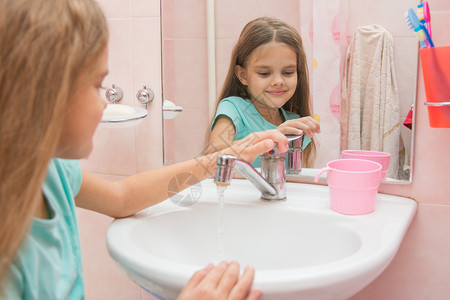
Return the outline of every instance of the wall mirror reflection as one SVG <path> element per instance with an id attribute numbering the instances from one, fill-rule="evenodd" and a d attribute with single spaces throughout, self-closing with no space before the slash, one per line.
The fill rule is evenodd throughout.
<path id="1" fill-rule="evenodd" d="M 338 159 L 343 149 L 359 149 L 391 152 L 391 166 L 386 181 L 390 183 L 410 183 L 413 151 L 414 124 L 404 125 L 405 120 L 409 119 L 415 101 L 418 57 L 418 41 L 406 25 L 404 14 L 407 9 L 418 4 L 417 0 L 386 1 L 350 0 L 319 1 L 307 0 L 259 1 L 247 0 L 185 1 L 161 0 L 161 8 L 163 68 L 163 108 L 164 163 L 171 164 L 198 156 L 203 150 L 213 111 L 227 73 L 233 48 L 244 25 L 257 17 L 266 16 L 276 17 L 297 28 L 302 37 L 308 63 L 312 111 L 320 117 L 321 133 L 316 135 L 317 154 L 313 168 L 304 168 L 300 176 L 312 176 L 330 160 Z M 361 98 L 375 103 L 379 110 L 375 113 L 359 107 L 359 115 L 355 111 L 352 94 L 364 94 Z M 355 58 L 366 55 L 369 51 L 381 51 L 381 59 L 375 64 L 361 63 Z M 360 128 L 354 128 L 355 120 L 360 120 L 358 126 L 369 126 L 373 129 L 371 134 L 361 134 Z M 364 35 L 369 25 L 376 29 L 380 27 L 388 33 Z M 381 83 L 370 87 L 366 83 L 369 77 L 379 78 Z M 378 118 L 365 125 L 363 114 Z M 380 90 L 390 95 L 379 100 L 378 94 Z M 377 144 L 378 149 L 361 148 L 371 144 Z M 376 46 L 367 51 L 366 46 L 375 42 Z M 392 36 L 392 52 L 387 44 Z M 362 76 L 354 76 L 358 71 Z"/>

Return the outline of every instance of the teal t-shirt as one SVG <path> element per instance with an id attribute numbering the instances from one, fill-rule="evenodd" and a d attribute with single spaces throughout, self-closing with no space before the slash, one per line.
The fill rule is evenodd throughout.
<path id="1" fill-rule="evenodd" d="M 34 218 L 29 232 L 22 243 L 3 283 L 4 294 L 0 296 L 5 299 L 85 299 L 80 242 L 76 216 L 74 198 L 81 186 L 81 171 L 77 160 L 53 159 L 49 164 L 47 176 L 43 187 L 43 191 L 49 207 L 50 219 L 42 219 Z"/>
<path id="2" fill-rule="evenodd" d="M 235 96 L 231 96 L 224 99 L 220 102 L 214 119 L 211 128 L 211 132 L 214 127 L 217 120 L 220 116 L 226 116 L 231 120 L 234 126 L 235 132 L 234 140 L 239 140 L 254 132 L 275 129 L 278 127 L 276 126 L 266 120 L 258 111 L 250 100 Z M 284 110 L 283 108 L 279 108 L 284 121 L 300 118 L 298 114 Z M 303 145 L 303 149 L 312 141 L 306 136 L 304 136 Z M 255 167 L 260 167 L 260 160 L 259 157 L 251 164 Z M 224 130 L 223 134 L 228 134 L 228 130 Z"/>

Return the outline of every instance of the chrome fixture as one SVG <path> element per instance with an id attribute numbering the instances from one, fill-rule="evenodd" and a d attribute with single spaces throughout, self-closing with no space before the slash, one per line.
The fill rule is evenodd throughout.
<path id="1" fill-rule="evenodd" d="M 105 93 L 106 98 L 109 102 L 114 103 L 119 102 L 123 97 L 123 93 L 122 89 L 114 84 L 112 84 L 112 88 L 108 88 Z"/>
<path id="2" fill-rule="evenodd" d="M 290 174 L 298 174 L 301 170 L 301 156 L 303 135 L 299 136 L 287 136 L 289 143 L 289 148 L 288 153 L 284 152 L 278 152 L 276 143 L 274 149 L 260 156 L 261 160 L 261 174 L 250 164 L 232 155 L 225 154 L 218 157 L 217 162 L 217 169 L 215 179 L 216 185 L 229 185 L 231 182 L 233 170 L 235 168 L 244 176 L 262 193 L 261 198 L 268 200 L 282 200 L 286 199 L 286 155 L 291 162 L 288 168 Z"/>
<path id="3" fill-rule="evenodd" d="M 256 187 L 261 191 L 263 199 L 277 199 L 281 200 L 285 198 L 285 194 L 278 195 L 278 194 L 274 186 L 270 183 L 250 164 L 231 155 L 224 154 L 219 156 L 217 160 L 217 170 L 215 179 L 215 183 L 219 185 L 229 185 L 231 182 L 233 170 L 235 168 L 251 182 Z"/>
<path id="4" fill-rule="evenodd" d="M 426 106 L 433 106 L 435 107 L 450 106 L 450 102 L 427 102 L 423 104 Z"/>
<path id="5" fill-rule="evenodd" d="M 145 109 L 147 108 L 147 103 L 151 102 L 154 98 L 154 93 L 152 90 L 147 88 L 145 84 L 142 89 L 137 92 L 136 96 L 140 103 L 141 102 L 143 104 Z"/>
<path id="6" fill-rule="evenodd" d="M 297 135 L 287 135 L 288 141 L 289 149 L 287 153 L 287 163 L 286 174 L 293 175 L 297 175 L 301 172 L 302 168 L 302 156 L 303 140 L 304 136 L 303 134 L 299 136 Z"/>

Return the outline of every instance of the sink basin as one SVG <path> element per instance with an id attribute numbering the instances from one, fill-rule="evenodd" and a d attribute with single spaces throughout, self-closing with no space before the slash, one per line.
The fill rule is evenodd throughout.
<path id="1" fill-rule="evenodd" d="M 253 287 L 263 290 L 262 299 L 347 299 L 361 290 L 383 272 L 395 255 L 416 212 L 416 202 L 410 199 L 382 194 L 378 195 L 375 213 L 358 216 L 346 216 L 332 211 L 329 207 L 328 187 L 308 184 L 287 183 L 287 201 L 261 201 L 259 192 L 246 180 L 234 179 L 225 192 L 223 209 L 219 209 L 217 188 L 209 178 L 195 187 L 197 193 L 189 193 L 189 188 L 178 195 L 177 201 L 167 200 L 128 218 L 115 220 L 108 229 L 107 242 L 110 254 L 124 272 L 128 274 L 134 281 L 153 294 L 164 299 L 175 299 L 194 272 L 211 262 L 237 260 L 243 269 L 249 263 L 256 269 Z M 179 202 L 180 195 L 191 200 L 191 206 L 174 205 Z"/>

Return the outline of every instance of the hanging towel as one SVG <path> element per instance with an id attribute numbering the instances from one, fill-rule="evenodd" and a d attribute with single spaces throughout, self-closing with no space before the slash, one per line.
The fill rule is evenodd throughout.
<path id="1" fill-rule="evenodd" d="M 404 148 L 400 133 L 400 108 L 397 83 L 394 68 L 393 37 L 387 30 L 378 25 L 358 27 L 349 45 L 347 52 L 341 89 L 341 150 L 346 149 L 381 151 L 391 153 L 390 167 L 387 176 L 398 180 L 398 175 L 400 163 L 400 154 L 404 155 Z"/>

